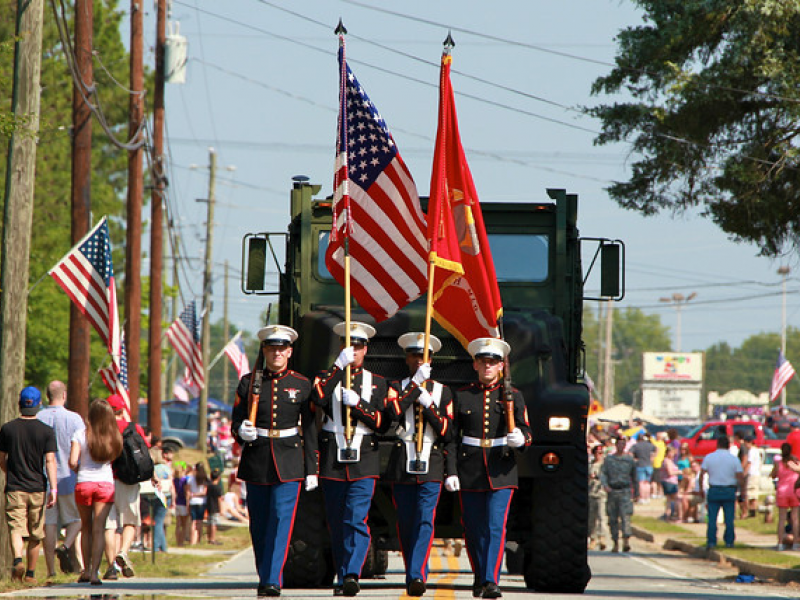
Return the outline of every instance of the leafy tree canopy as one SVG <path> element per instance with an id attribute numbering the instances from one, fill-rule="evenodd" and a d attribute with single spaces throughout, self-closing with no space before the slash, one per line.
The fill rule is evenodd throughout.
<path id="1" fill-rule="evenodd" d="M 592 94 L 627 94 L 631 101 L 600 105 L 588 111 L 602 121 L 602 131 L 595 141 L 600 145 L 624 140 L 631 143 L 635 159 L 629 181 L 615 182 L 607 191 L 622 206 L 649 215 L 665 210 L 677 212 L 696 207 L 735 240 L 758 244 L 763 255 L 774 256 L 797 244 L 800 233 L 800 163 L 798 159 L 798 137 L 800 122 L 800 3 L 781 0 L 633 0 L 644 12 L 644 24 L 620 31 L 615 69 L 593 83 Z"/>

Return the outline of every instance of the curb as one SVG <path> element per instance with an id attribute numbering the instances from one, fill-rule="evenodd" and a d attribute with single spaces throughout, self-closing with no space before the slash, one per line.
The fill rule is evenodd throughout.
<path id="1" fill-rule="evenodd" d="M 727 555 L 718 550 L 708 550 L 703 546 L 699 546 L 678 540 L 667 538 L 663 545 L 663 549 L 683 552 L 693 557 L 720 563 L 726 563 L 738 568 L 740 572 L 750 574 L 762 579 L 768 579 L 781 583 L 800 582 L 800 569 L 793 569 L 760 564 Z M 632 533 L 634 537 L 651 543 L 655 543 L 655 538 L 651 532 L 632 526 Z"/>

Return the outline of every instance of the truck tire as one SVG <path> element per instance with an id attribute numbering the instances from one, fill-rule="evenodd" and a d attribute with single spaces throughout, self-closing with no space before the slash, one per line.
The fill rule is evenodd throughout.
<path id="1" fill-rule="evenodd" d="M 371 542 L 369 547 L 367 553 L 360 577 L 363 579 L 369 579 L 374 577 L 376 573 L 376 552 L 374 544 Z"/>
<path id="2" fill-rule="evenodd" d="M 285 588 L 315 588 L 329 583 L 329 544 L 321 493 L 318 489 L 311 492 L 301 491 L 294 526 L 283 574 Z"/>
<path id="3" fill-rule="evenodd" d="M 375 553 L 375 567 L 374 576 L 384 576 L 388 569 L 389 558 L 389 554 L 388 550 L 378 549 Z"/>
<path id="4" fill-rule="evenodd" d="M 591 577 L 591 572 L 587 560 L 588 506 L 588 461 L 585 443 L 574 446 L 578 454 L 574 471 L 570 476 L 562 479 L 548 478 L 534 478 L 532 488 L 531 535 L 524 553 L 524 575 L 526 586 L 538 592 L 551 593 L 583 593 Z"/>

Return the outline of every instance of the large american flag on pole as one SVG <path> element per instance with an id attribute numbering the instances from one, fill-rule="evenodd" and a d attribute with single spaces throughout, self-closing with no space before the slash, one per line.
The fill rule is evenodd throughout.
<path id="1" fill-rule="evenodd" d="M 203 389 L 205 376 L 203 360 L 198 331 L 198 325 L 194 302 L 189 302 L 177 319 L 171 324 L 166 333 L 168 339 L 175 350 L 187 367 L 187 380 Z"/>
<path id="2" fill-rule="evenodd" d="M 237 375 L 240 379 L 246 374 L 250 372 L 249 361 L 246 355 L 243 342 L 241 338 L 242 332 L 239 331 L 224 348 L 224 352 L 229 358 L 237 371 Z"/>
<path id="3" fill-rule="evenodd" d="M 770 401 L 775 401 L 784 388 L 795 374 L 795 370 L 789 361 L 785 357 L 780 349 L 779 352 L 777 362 L 770 388 Z"/>
<path id="4" fill-rule="evenodd" d="M 342 38 L 339 53 L 340 77 L 340 107 L 334 182 L 333 223 L 325 264 L 336 280 L 344 286 L 344 255 L 348 251 L 351 261 L 351 290 L 359 305 L 378 321 L 384 320 L 421 295 L 427 288 L 427 245 L 425 216 L 421 209 L 415 183 L 396 146 L 384 120 L 346 63 Z"/>
<path id="5" fill-rule="evenodd" d="M 107 347 L 115 371 L 119 372 L 120 364 L 121 342 L 115 284 L 107 220 L 104 216 L 97 225 L 48 272 L 60 287 L 64 290 L 83 315 L 87 318 L 96 330 Z"/>
<path id="6" fill-rule="evenodd" d="M 121 348 L 120 369 L 118 374 L 112 366 L 99 369 L 99 374 L 107 389 L 113 394 L 119 394 L 125 401 L 129 414 L 130 412 L 130 400 L 128 388 L 128 380 L 127 361 L 125 337 L 123 332 L 121 339 Z"/>

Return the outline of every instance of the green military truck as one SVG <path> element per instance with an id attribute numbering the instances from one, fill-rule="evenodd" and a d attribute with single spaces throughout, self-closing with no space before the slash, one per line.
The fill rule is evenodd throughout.
<path id="1" fill-rule="evenodd" d="M 503 331 L 513 350 L 510 357 L 513 383 L 525 397 L 534 443 L 524 454 L 518 454 L 520 483 L 509 514 L 506 566 L 509 571 L 523 574 L 527 587 L 540 592 L 583 592 L 591 576 L 587 560 L 588 499 L 586 428 L 589 394 L 582 382 L 584 350 L 581 338 L 585 275 L 581 265 L 581 242 L 591 241 L 595 249 L 591 267 L 600 259 L 600 298 L 622 299 L 624 248 L 621 242 L 598 238 L 579 238 L 577 226 L 577 196 L 558 189 L 549 189 L 549 202 L 480 204 L 493 254 L 504 307 Z M 287 232 L 247 234 L 243 241 L 243 293 L 277 295 L 278 321 L 299 331 L 291 367 L 311 378 L 331 365 L 341 346 L 332 326 L 344 319 L 344 289 L 328 274 L 324 259 L 331 223 L 331 199 L 315 199 L 321 186 L 310 185 L 305 177 L 295 177 L 291 195 L 291 220 Z M 285 587 L 310 587 L 332 583 L 333 567 L 319 490 L 302 494 L 284 576 Z M 376 325 L 371 317 L 354 305 L 352 319 L 375 324 L 378 333 L 371 341 L 364 366 L 392 381 L 408 375 L 403 355 L 396 341 L 403 332 L 424 329 L 425 303 L 424 296 L 385 321 Z M 369 516 L 373 541 L 362 578 L 385 573 L 389 550 L 399 549 L 389 487 L 378 485 Z M 433 362 L 433 378 L 455 388 L 474 380 L 471 358 L 458 341 L 434 322 L 432 330 L 444 343 Z M 436 538 L 461 537 L 459 506 L 454 494 L 443 492 L 436 514 Z M 279 290 L 265 291 L 265 277 L 270 257 L 279 271 Z M 380 443 L 385 466 L 394 440 L 389 435 Z M 285 246 L 285 265 L 279 265 L 277 244 Z"/>

